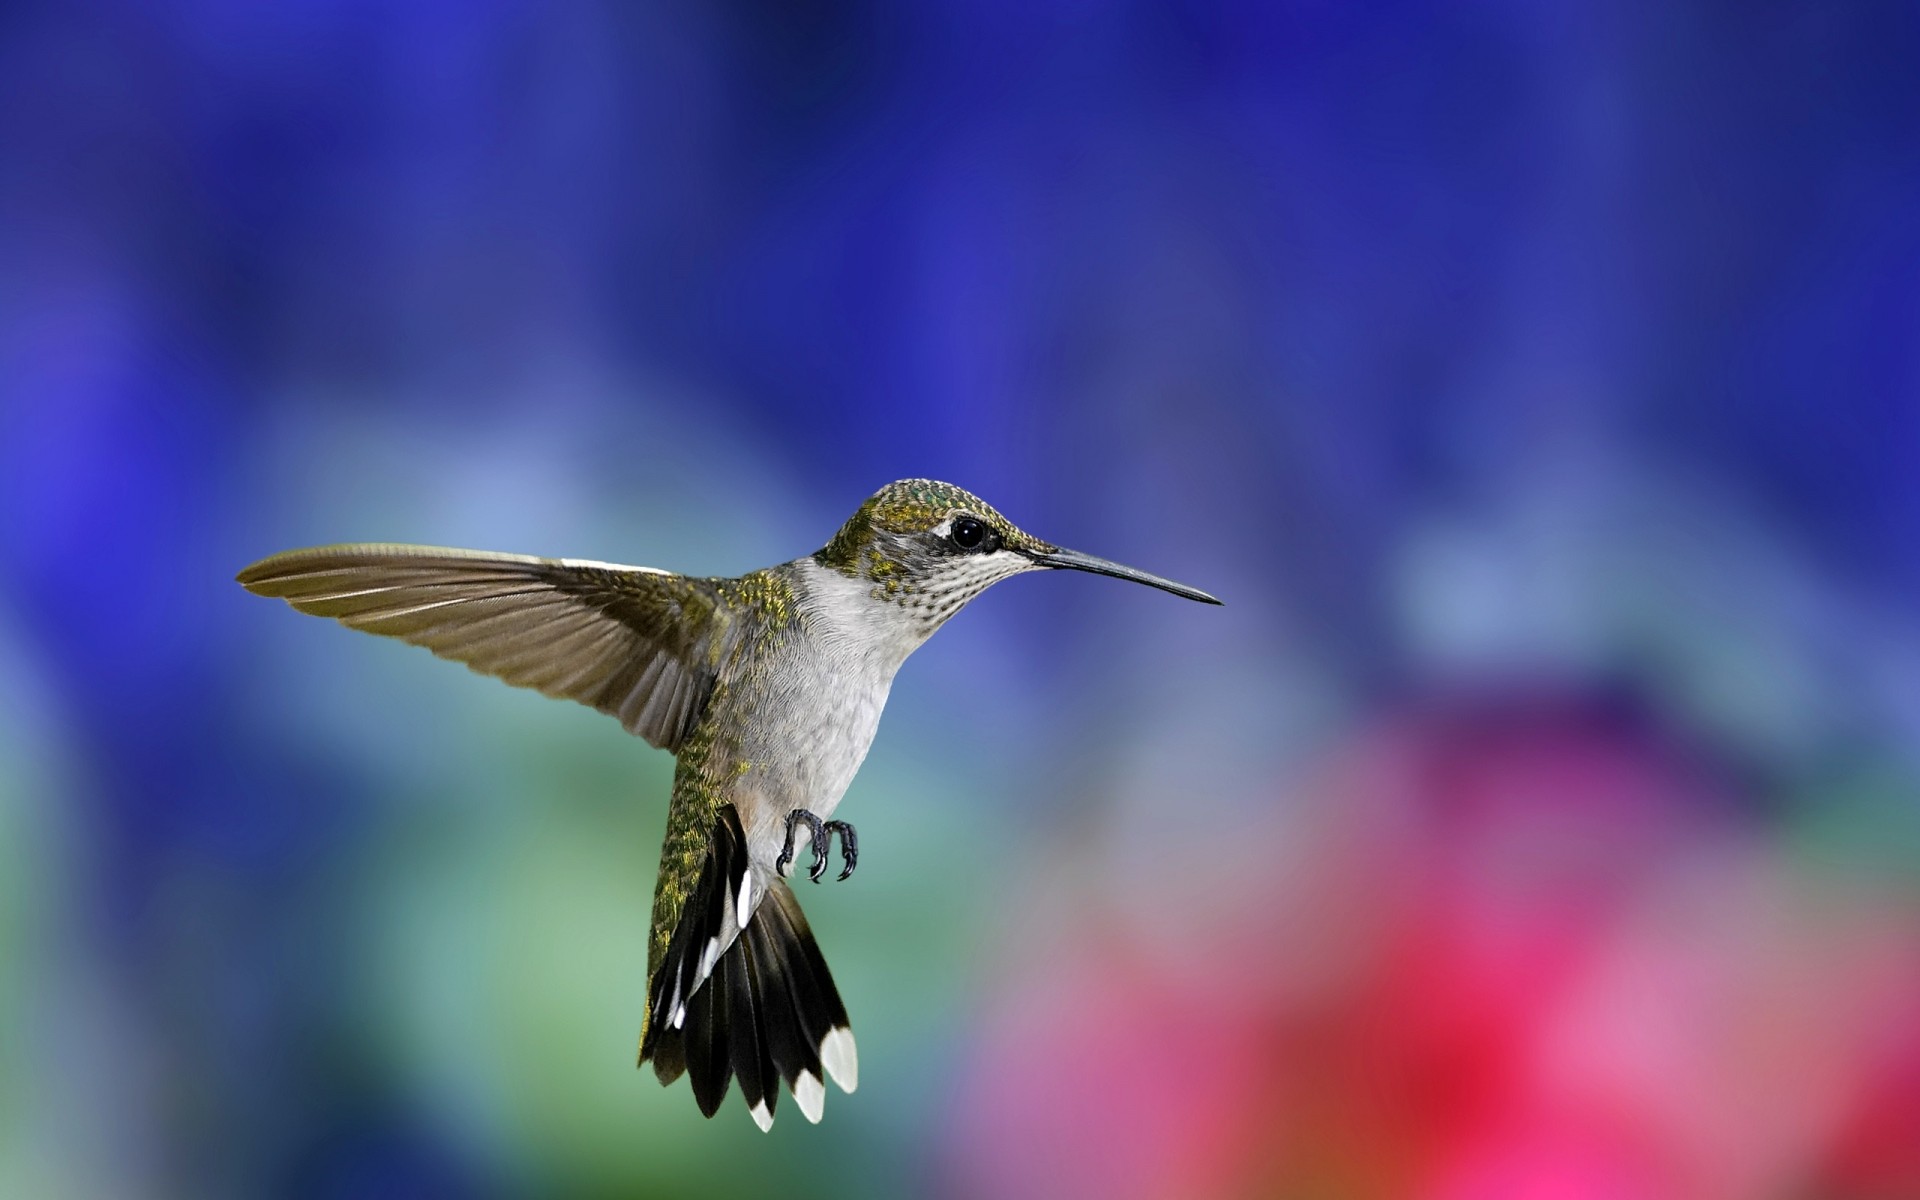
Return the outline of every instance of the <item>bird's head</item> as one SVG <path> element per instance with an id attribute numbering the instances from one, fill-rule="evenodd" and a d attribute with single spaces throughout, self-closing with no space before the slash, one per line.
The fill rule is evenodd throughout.
<path id="1" fill-rule="evenodd" d="M 1196 601 L 1219 604 L 1213 596 L 1173 581 L 1045 542 L 1018 528 L 984 500 L 952 484 L 912 478 L 888 484 L 867 500 L 814 558 L 824 566 L 868 585 L 873 600 L 898 606 L 930 632 L 991 585 L 1013 575 L 1037 569 L 1076 569 L 1144 583 Z"/>

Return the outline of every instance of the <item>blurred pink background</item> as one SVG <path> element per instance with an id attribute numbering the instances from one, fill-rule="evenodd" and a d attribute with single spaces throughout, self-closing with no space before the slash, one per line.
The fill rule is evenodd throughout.
<path id="1" fill-rule="evenodd" d="M 1205 916 L 1128 913 L 1125 904 L 1079 905 L 1020 943 L 1025 958 L 993 992 L 982 1029 L 983 1056 L 964 1074 L 952 1153 L 953 1195 L 1208 1195 L 1606 1198 L 1920 1195 L 1920 920 L 1909 841 L 1875 849 L 1885 815 L 1871 796 L 1839 795 L 1774 838 L 1743 818 L 1740 786 L 1639 719 L 1575 697 L 1531 695 L 1415 703 L 1357 733 L 1265 807 L 1283 812 L 1230 834 L 1170 830 L 1169 859 L 1213 866 L 1183 887 L 1206 890 Z M 1044 890 L 1023 900 L 1048 910 L 1060 899 Z"/>

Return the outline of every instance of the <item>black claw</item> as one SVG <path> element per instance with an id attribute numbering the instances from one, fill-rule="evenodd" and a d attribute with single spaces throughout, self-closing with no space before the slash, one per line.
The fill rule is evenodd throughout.
<path id="1" fill-rule="evenodd" d="M 809 810 L 795 809 L 789 812 L 786 819 L 786 835 L 783 850 L 774 864 L 776 873 L 785 876 L 794 856 L 797 827 L 803 823 L 808 827 L 815 861 L 807 874 L 815 884 L 821 881 L 828 866 L 833 835 L 839 834 L 844 867 L 835 881 L 844 881 L 855 871 L 858 858 L 857 836 L 854 827 L 848 822 L 837 820 L 823 822 Z"/>
<path id="2" fill-rule="evenodd" d="M 827 836 L 819 818 L 806 809 L 794 809 L 789 812 L 786 819 L 786 833 L 784 847 L 775 864 L 776 874 L 785 876 L 787 867 L 793 861 L 797 826 L 804 822 L 809 828 L 811 844 L 817 857 L 809 876 L 817 883 L 825 869 L 827 854 L 822 844 Z"/>
<path id="3" fill-rule="evenodd" d="M 854 828 L 850 823 L 840 820 L 832 820 L 824 823 L 823 829 L 830 834 L 835 832 L 839 834 L 844 867 L 836 881 L 844 881 L 854 872 L 858 857 L 857 836 Z"/>

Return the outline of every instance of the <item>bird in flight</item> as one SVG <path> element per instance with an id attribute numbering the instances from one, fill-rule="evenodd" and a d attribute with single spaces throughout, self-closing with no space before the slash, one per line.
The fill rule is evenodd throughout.
<path id="1" fill-rule="evenodd" d="M 782 1079 L 810 1122 L 821 1118 L 828 1077 L 850 1094 L 857 1087 L 857 1053 L 845 1008 L 788 881 L 798 852 L 811 847 L 810 879 L 820 882 L 838 838 L 845 880 L 858 863 L 856 830 L 832 816 L 869 748 L 895 673 L 907 657 L 960 608 L 997 581 L 1036 569 L 1069 568 L 1144 583 L 1199 602 L 1220 603 L 1198 589 L 1033 538 L 976 496 L 950 484 L 916 478 L 888 484 L 868 499 L 819 552 L 735 578 L 702 578 L 603 562 L 395 544 L 349 544 L 286 552 L 255 562 L 236 577 L 248 590 L 360 630 L 399 638 L 512 684 L 591 705 L 678 759 L 653 907 L 639 1057 L 667 1085 L 685 1073 L 703 1115 L 715 1114 L 735 1078 L 756 1124 L 770 1130 Z"/>

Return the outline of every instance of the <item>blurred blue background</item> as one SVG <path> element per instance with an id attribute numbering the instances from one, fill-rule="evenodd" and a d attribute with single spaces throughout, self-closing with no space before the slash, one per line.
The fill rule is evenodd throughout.
<path id="1" fill-rule="evenodd" d="M 731 1195 L 1893 1198 L 1920 1195 L 1920 109 L 1920 17 L 1907 3 L 661 4 L 26 3 L 0 10 L 0 1193 L 16 1196 Z M 349 539 L 423 541 L 733 574 L 815 549 L 874 487 L 908 474 L 958 481 L 1039 535 L 1215 590 L 1219 611 L 1090 577 L 1025 578 L 993 592 L 910 662 L 846 809 L 867 853 L 853 882 L 801 893 L 860 1031 L 864 1085 L 809 1128 L 790 1107 L 762 1137 L 733 1100 L 714 1122 L 634 1068 L 648 906 L 671 763 L 603 719 L 243 594 L 233 572 L 270 551 Z"/>

